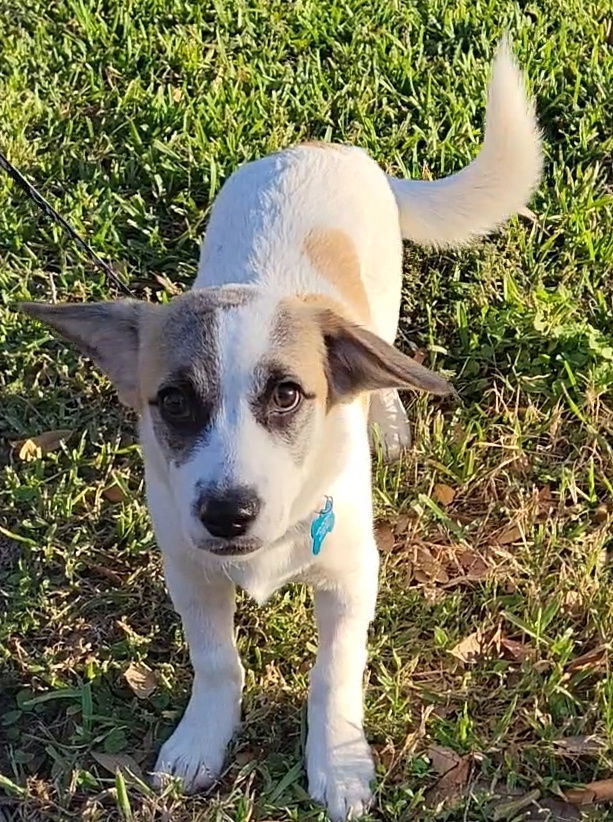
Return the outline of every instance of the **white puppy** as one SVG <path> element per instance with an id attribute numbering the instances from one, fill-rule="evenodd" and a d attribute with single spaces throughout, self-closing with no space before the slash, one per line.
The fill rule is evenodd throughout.
<path id="1" fill-rule="evenodd" d="M 149 507 L 163 554 L 166 580 L 174 604 L 182 618 L 194 670 L 193 690 L 184 717 L 159 754 L 156 773 L 179 776 L 188 792 L 208 786 L 220 773 L 228 745 L 239 724 L 243 671 L 236 647 L 233 627 L 235 584 L 261 603 L 288 581 L 306 581 L 314 587 L 319 648 L 310 683 L 306 759 L 310 796 L 326 805 L 333 820 L 359 816 L 369 803 L 374 766 L 362 726 L 367 629 L 376 605 L 378 558 L 373 529 L 367 417 L 378 426 L 390 456 L 397 454 L 408 441 L 409 429 L 397 389 L 411 387 L 443 395 L 452 390 L 446 381 L 393 348 L 401 299 L 402 238 L 437 246 L 460 244 L 492 230 L 524 207 L 540 176 L 542 154 L 534 113 L 507 47 L 503 44 L 496 59 L 491 84 L 484 146 L 476 160 L 459 174 L 432 183 L 389 178 L 361 149 L 320 143 L 300 145 L 243 166 L 226 182 L 212 210 L 194 289 L 163 306 L 130 301 L 83 305 L 25 304 L 24 309 L 78 344 L 113 381 L 123 401 L 138 411 Z"/>

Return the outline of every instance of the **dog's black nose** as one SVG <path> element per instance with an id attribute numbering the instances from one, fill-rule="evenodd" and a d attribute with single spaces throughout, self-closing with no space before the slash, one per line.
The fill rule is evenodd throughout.
<path id="1" fill-rule="evenodd" d="M 200 501 L 198 510 L 199 518 L 209 533 L 215 537 L 229 539 L 243 536 L 258 514 L 261 507 L 261 502 L 255 493 L 247 489 L 227 490 L 223 493 L 204 493 Z"/>

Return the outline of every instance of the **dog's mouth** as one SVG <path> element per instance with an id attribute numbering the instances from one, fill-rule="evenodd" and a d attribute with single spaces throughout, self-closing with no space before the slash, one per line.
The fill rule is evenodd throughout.
<path id="1" fill-rule="evenodd" d="M 222 557 L 226 557 L 241 556 L 253 553 L 262 547 L 262 541 L 257 539 L 249 539 L 249 538 L 233 540 L 215 539 L 209 538 L 203 540 L 198 543 L 197 547 L 214 555 Z"/>

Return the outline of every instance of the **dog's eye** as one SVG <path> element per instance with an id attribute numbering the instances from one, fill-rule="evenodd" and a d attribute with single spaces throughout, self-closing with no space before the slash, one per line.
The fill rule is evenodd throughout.
<path id="1" fill-rule="evenodd" d="M 192 414 L 190 399 L 184 390 L 176 387 L 168 387 L 160 391 L 158 395 L 158 400 L 161 414 L 168 423 L 179 424 L 190 421 Z"/>
<path id="2" fill-rule="evenodd" d="M 286 413 L 295 410 L 300 404 L 303 396 L 300 388 L 297 384 L 290 381 L 284 381 L 277 384 L 272 394 L 272 402 L 276 411 L 282 413 Z"/>

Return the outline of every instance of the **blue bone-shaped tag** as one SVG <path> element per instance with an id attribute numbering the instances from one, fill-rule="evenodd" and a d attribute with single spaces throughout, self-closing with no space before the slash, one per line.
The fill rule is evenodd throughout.
<path id="1" fill-rule="evenodd" d="M 317 515 L 314 519 L 311 525 L 312 553 L 317 556 L 320 552 L 326 535 L 333 530 L 335 523 L 335 515 L 333 511 L 333 500 L 331 496 L 326 496 L 325 507 Z"/>

